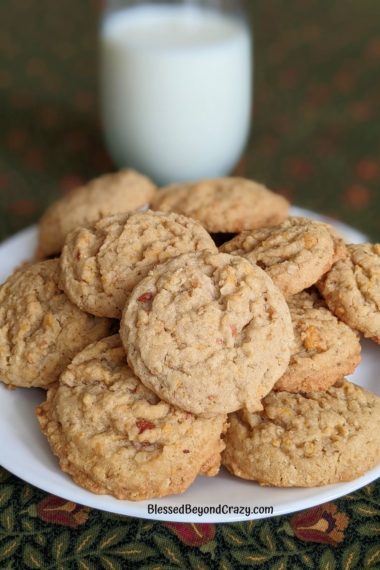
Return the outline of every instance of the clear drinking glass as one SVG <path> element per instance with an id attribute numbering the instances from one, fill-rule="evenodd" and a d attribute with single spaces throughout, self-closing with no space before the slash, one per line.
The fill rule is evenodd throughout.
<path id="1" fill-rule="evenodd" d="M 101 27 L 101 92 L 102 120 L 107 146 L 118 167 L 132 167 L 152 177 L 158 184 L 222 176 L 230 173 L 243 151 L 250 129 L 252 101 L 252 49 L 251 32 L 242 3 L 238 0 L 194 0 L 176 1 L 106 0 Z"/>

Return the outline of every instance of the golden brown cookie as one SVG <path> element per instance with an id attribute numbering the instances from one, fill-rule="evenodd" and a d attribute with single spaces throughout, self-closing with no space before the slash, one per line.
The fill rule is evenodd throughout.
<path id="1" fill-rule="evenodd" d="M 293 335 L 289 310 L 283 296 L 263 270 L 240 257 L 204 251 L 197 254 L 185 254 L 156 267 L 134 289 L 123 313 L 120 332 L 130 365 L 143 383 L 165 400 L 186 410 L 198 414 L 209 415 L 230 412 L 246 406 L 253 410 L 260 409 L 260 401 L 271 389 L 287 368 Z"/>
<path id="2" fill-rule="evenodd" d="M 220 452 L 225 448 L 220 436 L 226 425 L 226 416 L 202 419 L 176 408 L 161 400 L 141 383 L 128 366 L 119 336 L 115 335 L 89 346 L 75 357 L 61 377 L 60 382 L 49 388 L 47 401 L 37 409 L 37 417 L 53 451 L 59 458 L 61 468 L 71 476 L 77 484 L 97 494 L 109 494 L 121 499 L 142 500 L 184 492 L 199 474 L 216 475 L 220 465 Z"/>
<path id="3" fill-rule="evenodd" d="M 94 315 L 119 318 L 128 296 L 135 285 L 157 264 L 185 252 L 207 249 L 218 251 L 210 236 L 202 226 L 194 220 L 175 214 L 148 211 L 128 214 L 121 214 L 105 218 L 97 222 L 93 227 L 79 228 L 68 234 L 61 258 L 62 278 L 63 287 L 69 298 L 80 308 Z"/>
<path id="4" fill-rule="evenodd" d="M 306 394 L 293 394 L 286 392 L 272 392 L 263 401 L 264 410 L 260 413 L 250 414 L 244 411 L 230 415 L 230 427 L 226 436 L 226 447 L 223 457 L 223 463 L 233 474 L 246 479 L 257 481 L 261 484 L 282 487 L 309 487 L 325 485 L 352 480 L 360 476 L 380 462 L 380 398 L 360 387 L 343 380 L 325 392 L 317 392 Z"/>
<path id="5" fill-rule="evenodd" d="M 168 212 L 176 212 L 197 219 L 210 232 L 215 233 L 224 232 L 237 233 L 243 230 L 279 224 L 285 219 L 288 213 L 289 203 L 281 195 L 273 193 L 263 185 L 253 181 L 241 178 L 219 178 L 192 183 L 174 184 L 160 190 L 156 194 L 152 202 L 152 209 Z"/>
<path id="6" fill-rule="evenodd" d="M 287 300 L 292 320 L 294 331 L 294 343 L 288 369 L 273 388 L 278 391 L 302 392 L 324 391 L 344 376 L 352 373 L 361 360 L 361 348 L 358 335 L 344 323 L 336 318 L 328 309 L 316 290 L 301 292 Z"/>
<path id="7" fill-rule="evenodd" d="M 280 225 L 270 228 L 263 228 L 256 230 L 243 232 L 221 247 L 220 251 L 245 257 L 252 263 L 257 264 L 267 272 L 286 297 L 293 295 L 313 285 L 324 273 L 330 269 L 337 251 L 332 235 L 325 224 L 300 217 L 289 217 Z"/>
<path id="8" fill-rule="evenodd" d="M 335 228 L 328 224 L 324 224 L 330 233 L 332 237 L 334 246 L 334 251 L 333 264 L 334 264 L 341 259 L 344 259 L 348 254 L 346 243 L 345 241 L 335 229 Z"/>
<path id="9" fill-rule="evenodd" d="M 58 255 L 61 251 L 67 234 L 75 228 L 92 224 L 100 218 L 114 214 L 132 211 L 149 203 L 155 194 L 156 186 L 146 177 L 132 170 L 124 170 L 119 172 L 102 176 L 91 181 L 87 184 L 72 191 L 55 202 L 49 207 L 42 217 L 39 224 L 39 239 L 37 255 L 42 258 Z"/>
<path id="10" fill-rule="evenodd" d="M 59 260 L 49 260 L 42 262 L 22 266 L 0 287 L 0 378 L 5 384 L 21 387 L 46 387 L 57 380 L 60 374 L 78 351 L 82 350 L 88 344 L 106 336 L 111 332 L 112 320 L 96 318 L 83 312 L 73 304 L 59 287 Z"/>
<path id="11" fill-rule="evenodd" d="M 347 246 L 348 256 L 334 264 L 331 270 L 319 281 L 317 285 L 329 308 L 337 317 L 345 322 L 351 327 L 363 333 L 365 337 L 370 338 L 380 344 L 380 244 L 359 244 Z"/>

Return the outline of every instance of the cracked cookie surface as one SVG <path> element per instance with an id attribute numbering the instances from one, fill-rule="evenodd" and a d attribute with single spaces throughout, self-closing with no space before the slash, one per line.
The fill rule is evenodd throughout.
<path id="1" fill-rule="evenodd" d="M 292 320 L 294 331 L 294 342 L 289 367 L 285 373 L 275 385 L 274 390 L 294 392 L 311 392 L 325 390 L 346 375 L 351 374 L 360 362 L 361 348 L 358 335 L 344 323 L 336 318 L 328 309 L 316 290 L 309 290 L 297 294 L 287 300 Z"/>
<path id="2" fill-rule="evenodd" d="M 247 179 L 227 177 L 191 183 L 174 184 L 159 190 L 152 201 L 152 209 L 156 210 L 176 212 L 197 219 L 211 233 L 225 232 L 237 233 L 243 230 L 278 224 L 282 222 L 288 214 L 289 204 L 285 198 L 271 191 L 263 185 Z"/>
<path id="3" fill-rule="evenodd" d="M 111 216 L 98 221 L 93 227 L 76 229 L 68 235 L 62 254 L 61 261 L 63 287 L 70 299 L 81 308 L 94 315 L 120 318 L 122 310 L 132 289 L 149 271 L 153 266 L 185 252 L 209 249 L 217 251 L 212 239 L 203 227 L 196 221 L 178 214 L 147 211 Z"/>
<path id="4" fill-rule="evenodd" d="M 127 365 L 125 353 L 118 334 L 91 345 L 77 355 L 62 375 L 60 381 L 49 389 L 47 399 L 37 410 L 37 417 L 53 451 L 59 458 L 61 468 L 71 476 L 77 484 L 99 494 L 110 494 L 120 499 L 140 500 L 180 493 L 186 490 L 198 474 L 216 475 L 220 465 L 220 454 L 224 447 L 221 436 L 226 423 L 226 416 L 219 416 L 210 419 L 200 418 L 176 408 L 158 398 L 154 393 L 144 386 Z"/>
<path id="5" fill-rule="evenodd" d="M 329 224 L 323 223 L 328 230 L 333 240 L 334 250 L 334 254 L 332 262 L 332 265 L 341 259 L 344 259 L 348 254 L 346 243 L 344 239 L 334 227 Z"/>
<path id="6" fill-rule="evenodd" d="M 25 387 L 46 387 L 57 380 L 60 374 L 74 356 L 88 344 L 102 338 L 110 333 L 113 323 L 109 319 L 97 318 L 82 311 L 73 304 L 59 287 L 59 260 L 49 260 L 33 264 L 27 264 L 18 269 L 0 288 L 0 377 L 3 382 L 12 386 Z"/>
<path id="7" fill-rule="evenodd" d="M 326 272 L 331 268 L 334 259 L 338 252 L 338 245 L 335 241 L 326 224 L 299 217 L 289 217 L 280 225 L 272 227 L 243 232 L 221 247 L 220 251 L 245 257 L 252 263 L 257 264 L 267 272 L 286 297 L 293 295 L 313 285 Z"/>
<path id="8" fill-rule="evenodd" d="M 197 254 L 185 254 L 157 267 L 135 287 L 124 310 L 120 331 L 130 365 L 145 384 L 164 399 L 190 412 L 207 415 L 230 412 L 245 406 L 253 410 L 260 409 L 260 401 L 270 390 L 287 368 L 293 335 L 289 310 L 283 296 L 264 271 L 242 258 L 219 253 L 201 252 Z"/>
<path id="9" fill-rule="evenodd" d="M 230 427 L 226 435 L 226 446 L 222 460 L 224 465 L 234 474 L 245 479 L 257 481 L 261 484 L 283 487 L 311 487 L 353 480 L 376 465 L 380 460 L 380 398 L 360 387 L 343 380 L 325 392 L 317 392 L 306 394 L 291 394 L 287 392 L 272 392 L 263 401 L 264 410 L 260 413 L 252 414 L 237 412 L 229 417 Z"/>
<path id="10" fill-rule="evenodd" d="M 153 197 L 157 187 L 146 177 L 132 170 L 124 170 L 119 172 L 102 176 L 91 181 L 87 184 L 76 189 L 55 202 L 46 211 L 39 222 L 39 239 L 37 255 L 41 258 L 57 255 L 61 252 L 67 234 L 77 227 L 92 225 L 100 218 L 114 214 L 132 211 L 149 203 Z"/>
<path id="11" fill-rule="evenodd" d="M 352 244 L 347 246 L 348 256 L 337 262 L 327 274 L 317 284 L 319 289 L 331 311 L 340 319 L 347 323 L 351 327 L 361 332 L 364 336 L 371 339 L 380 344 L 380 244 Z"/>

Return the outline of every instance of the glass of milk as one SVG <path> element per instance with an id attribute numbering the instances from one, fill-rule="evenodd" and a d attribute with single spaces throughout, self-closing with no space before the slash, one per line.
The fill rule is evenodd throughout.
<path id="1" fill-rule="evenodd" d="M 132 167 L 148 175 L 160 184 L 228 175 L 237 163 L 247 141 L 250 128 L 252 103 L 252 45 L 250 28 L 239 0 L 201 0 L 167 1 L 107 0 L 105 6 L 101 28 L 101 107 L 103 127 L 108 148 L 118 167 Z"/>

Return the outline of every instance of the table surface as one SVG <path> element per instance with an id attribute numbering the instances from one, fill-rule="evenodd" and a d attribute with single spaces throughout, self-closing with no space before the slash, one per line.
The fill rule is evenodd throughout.
<path id="1" fill-rule="evenodd" d="M 355 226 L 379 241 L 380 235 L 380 74 L 380 2 L 376 0 L 293 0 L 251 0 L 254 25 L 256 58 L 254 119 L 251 139 L 235 173 L 264 181 L 268 186 L 285 194 L 296 204 L 329 214 Z M 380 481 L 339 500 L 297 514 L 255 522 L 222 525 L 202 524 L 166 524 L 113 515 L 89 509 L 47 494 L 27 484 L 0 468 L 0 568 L 49 568 L 114 569 L 136 567 L 151 569 L 193 568 L 198 570 L 255 567 L 275 569 L 380 568 Z M 97 38 L 98 2 L 87 0 L 54 3 L 44 0 L 3 0 L 0 7 L 0 239 L 36 221 L 46 206 L 58 196 L 97 174 L 114 170 L 103 143 L 97 115 Z"/>

